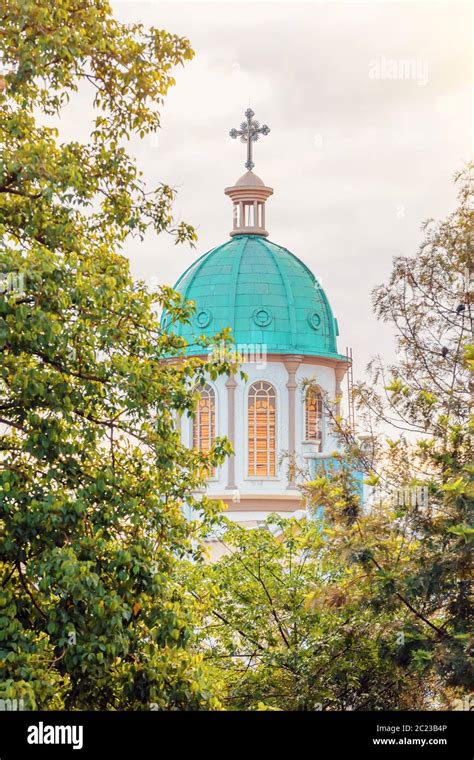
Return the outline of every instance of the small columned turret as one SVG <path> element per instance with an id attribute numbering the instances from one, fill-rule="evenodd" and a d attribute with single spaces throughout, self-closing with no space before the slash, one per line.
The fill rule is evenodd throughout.
<path id="1" fill-rule="evenodd" d="M 229 196 L 233 202 L 233 228 L 229 235 L 250 234 L 269 236 L 265 228 L 265 203 L 269 196 L 273 194 L 273 189 L 264 185 L 263 181 L 251 171 L 254 167 L 253 156 L 253 145 L 261 135 L 266 136 L 270 131 L 269 127 L 265 124 L 261 126 L 258 121 L 254 119 L 254 113 L 250 108 L 245 113 L 246 121 L 242 122 L 239 130 L 233 128 L 229 134 L 235 140 L 238 136 L 247 148 L 247 159 L 245 165 L 247 171 L 237 182 L 234 186 L 225 189 L 225 194 Z"/>
<path id="2" fill-rule="evenodd" d="M 233 236 L 243 234 L 254 234 L 264 236 L 268 236 L 265 226 L 265 202 L 273 193 L 273 189 L 264 185 L 263 181 L 249 169 L 233 186 L 225 189 L 225 194 L 229 196 L 233 202 L 233 228 L 229 235 Z"/>

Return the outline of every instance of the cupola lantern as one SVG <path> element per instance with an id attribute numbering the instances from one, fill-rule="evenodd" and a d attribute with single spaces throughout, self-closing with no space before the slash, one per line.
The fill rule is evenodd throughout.
<path id="1" fill-rule="evenodd" d="M 253 143 L 257 141 L 260 135 L 266 135 L 271 131 L 267 125 L 260 126 L 258 121 L 253 118 L 255 113 L 249 108 L 245 113 L 246 121 L 242 122 L 239 130 L 233 128 L 229 134 L 234 140 L 239 136 L 241 141 L 247 145 L 247 158 L 245 165 L 247 172 L 232 186 L 225 189 L 225 194 L 229 196 L 233 202 L 233 228 L 229 235 L 252 234 L 267 237 L 268 233 L 265 228 L 265 202 L 273 193 L 273 188 L 267 187 L 264 183 L 252 170 L 255 165 L 253 161 Z"/>

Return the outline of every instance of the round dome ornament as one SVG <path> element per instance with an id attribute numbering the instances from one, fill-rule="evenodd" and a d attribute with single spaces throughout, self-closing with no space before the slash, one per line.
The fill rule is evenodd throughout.
<path id="1" fill-rule="evenodd" d="M 272 315 L 267 309 L 263 308 L 259 308 L 254 311 L 252 316 L 254 323 L 260 327 L 266 327 L 271 323 L 272 319 Z"/>
<path id="2" fill-rule="evenodd" d="M 210 310 L 206 309 L 200 309 L 196 316 L 196 324 L 201 328 L 206 328 L 210 323 L 212 318 L 212 314 Z"/>
<path id="3" fill-rule="evenodd" d="M 314 311 L 313 312 L 309 312 L 308 315 L 307 320 L 311 328 L 315 330 L 318 330 L 321 324 L 321 318 L 318 312 Z"/>

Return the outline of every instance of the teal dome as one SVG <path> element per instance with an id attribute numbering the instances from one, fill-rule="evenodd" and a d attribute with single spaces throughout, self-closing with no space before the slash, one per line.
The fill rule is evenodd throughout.
<path id="1" fill-rule="evenodd" d="M 175 288 L 184 298 L 195 303 L 196 309 L 189 324 L 175 324 L 172 330 L 192 344 L 200 334 L 210 337 L 229 326 L 236 344 L 265 344 L 267 353 L 292 353 L 325 357 L 342 358 L 337 352 L 336 338 L 338 329 L 325 293 L 310 270 L 291 252 L 259 235 L 240 234 L 203 255 L 186 270 L 176 283 Z M 203 353 L 202 348 L 191 346 L 185 352 L 189 355 Z M 161 324 L 166 328 L 168 321 L 165 313 Z"/>

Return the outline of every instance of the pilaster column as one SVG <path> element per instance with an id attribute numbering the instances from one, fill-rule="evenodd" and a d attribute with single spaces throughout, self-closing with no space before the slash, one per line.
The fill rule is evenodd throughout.
<path id="1" fill-rule="evenodd" d="M 335 370 L 335 379 L 336 383 L 335 387 L 336 415 L 340 417 L 341 411 L 341 402 L 343 394 L 341 384 L 344 377 L 346 373 L 346 366 L 344 365 L 342 366 L 337 366 Z"/>
<path id="2" fill-rule="evenodd" d="M 227 412 L 228 422 L 227 437 L 231 443 L 235 452 L 235 391 L 237 384 L 234 375 L 230 375 L 226 381 L 227 395 Z M 235 482 L 235 456 L 233 453 L 228 459 L 228 472 L 226 489 L 230 489 L 235 490 L 237 486 Z"/>
<path id="3" fill-rule="evenodd" d="M 297 385 L 295 377 L 297 370 L 301 363 L 302 357 L 298 355 L 286 355 L 284 363 L 288 373 L 288 381 L 286 385 L 288 392 L 288 442 L 289 464 L 289 480 L 287 488 L 292 489 L 296 488 L 295 477 L 296 436 L 296 391 Z"/>

